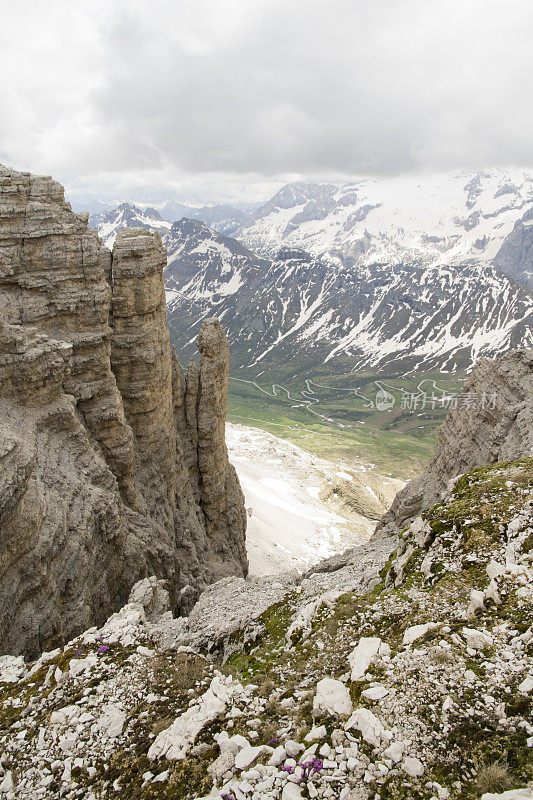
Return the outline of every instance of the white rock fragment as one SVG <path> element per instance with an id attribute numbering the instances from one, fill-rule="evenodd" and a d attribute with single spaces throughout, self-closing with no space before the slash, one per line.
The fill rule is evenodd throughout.
<path id="1" fill-rule="evenodd" d="M 423 636 L 429 631 L 438 627 L 438 625 L 434 623 L 427 623 L 408 627 L 404 633 L 403 640 L 403 645 L 408 646 Z"/>
<path id="2" fill-rule="evenodd" d="M 256 747 L 249 745 L 241 749 L 235 757 L 235 769 L 244 770 L 258 758 L 265 750 L 264 746 L 262 745 Z"/>
<path id="3" fill-rule="evenodd" d="M 523 788 L 525 789 L 513 789 L 499 794 L 489 793 L 482 794 L 481 800 L 533 800 L 533 789 Z"/>
<path id="4" fill-rule="evenodd" d="M 520 692 L 525 694 L 531 692 L 533 689 L 533 675 L 529 675 L 518 685 L 518 689 Z"/>
<path id="5" fill-rule="evenodd" d="M 392 760 L 394 763 L 398 763 L 402 759 L 404 751 L 404 746 L 402 742 L 395 741 L 391 743 L 383 752 L 383 758 Z"/>
<path id="6" fill-rule="evenodd" d="M 297 784 L 289 782 L 284 785 L 281 796 L 281 800 L 299 800 L 303 797 L 301 788 Z"/>
<path id="7" fill-rule="evenodd" d="M 126 714 L 120 707 L 113 703 L 107 703 L 102 708 L 102 713 L 96 722 L 96 725 L 102 735 L 106 736 L 111 739 L 117 738 L 122 732 L 126 719 Z"/>
<path id="8" fill-rule="evenodd" d="M 304 738 L 306 742 L 315 742 L 325 738 L 327 734 L 327 730 L 325 726 L 314 726 Z"/>
<path id="9" fill-rule="evenodd" d="M 247 747 L 249 745 L 249 741 L 243 736 L 239 734 L 230 737 L 226 730 L 221 732 L 221 733 L 213 735 L 215 740 L 219 746 L 221 753 L 230 752 L 235 756 L 243 747 Z"/>
<path id="10" fill-rule="evenodd" d="M 349 730 L 353 728 L 357 729 L 361 734 L 364 740 L 369 744 L 375 747 L 379 747 L 386 731 L 378 718 L 369 710 L 360 708 L 355 710 L 348 720 L 345 725 L 345 730 Z"/>
<path id="11" fill-rule="evenodd" d="M 484 592 L 485 600 L 492 600 L 496 606 L 501 605 L 501 599 L 499 595 L 498 588 L 495 580 L 491 580 L 488 586 Z"/>
<path id="12" fill-rule="evenodd" d="M 17 656 L 5 655 L 0 657 L 0 683 L 13 683 L 22 679 L 28 671 L 27 667 L 22 656 Z"/>
<path id="13" fill-rule="evenodd" d="M 79 707 L 74 705 L 69 705 L 55 711 L 51 713 L 50 720 L 50 725 L 59 725 L 64 724 L 72 719 L 78 715 L 80 711 Z"/>
<path id="14" fill-rule="evenodd" d="M 329 713 L 337 716 L 348 715 L 352 712 L 352 703 L 350 697 L 349 691 L 345 685 L 339 680 L 329 678 L 325 678 L 318 682 L 316 689 L 316 694 L 313 703 L 313 710 L 314 714 Z"/>
<path id="15" fill-rule="evenodd" d="M 505 574 L 506 570 L 505 566 L 492 559 L 486 568 L 486 572 L 490 580 Z"/>
<path id="16" fill-rule="evenodd" d="M 145 657 L 152 657 L 156 655 L 155 651 L 146 647 L 142 645 L 140 645 L 136 648 L 136 652 L 140 655 L 141 655 Z"/>
<path id="17" fill-rule="evenodd" d="M 492 636 L 476 629 L 472 629 L 464 627 L 462 630 L 462 634 L 466 641 L 468 647 L 474 650 L 479 650 L 491 645 L 493 642 Z"/>
<path id="18" fill-rule="evenodd" d="M 483 591 L 472 589 L 470 593 L 470 602 L 467 611 L 467 617 L 473 617 L 476 611 L 484 609 L 485 594 Z"/>
<path id="19" fill-rule="evenodd" d="M 233 769 L 235 762 L 235 756 L 231 751 L 226 751 L 222 753 L 208 766 L 207 771 L 213 778 L 216 782 L 220 781 L 225 773 Z"/>
<path id="20" fill-rule="evenodd" d="M 305 748 L 300 744 L 293 740 L 287 740 L 284 745 L 287 755 L 292 758 L 297 758 L 298 754 Z"/>
<path id="21" fill-rule="evenodd" d="M 88 656 L 82 659 L 70 659 L 68 672 L 71 677 L 77 677 L 84 674 L 88 670 L 97 665 L 99 660 L 97 655 L 93 654 L 89 654 Z"/>
<path id="22" fill-rule="evenodd" d="M 390 647 L 378 637 L 362 637 L 359 641 L 357 645 L 348 657 L 348 661 L 351 668 L 351 680 L 356 681 L 361 680 L 367 671 L 374 658 L 379 655 L 390 655 Z"/>
<path id="23" fill-rule="evenodd" d="M 286 758 L 286 754 L 285 749 L 283 745 L 280 745 L 275 748 L 270 757 L 267 763 L 272 766 L 278 766 L 283 763 Z"/>
<path id="24" fill-rule="evenodd" d="M 447 696 L 443 702 L 442 707 L 442 711 L 445 712 L 449 711 L 453 704 L 453 702 L 450 696 Z"/>
<path id="25" fill-rule="evenodd" d="M 237 682 L 233 683 L 229 677 L 226 682 L 220 677 L 216 676 L 212 679 L 209 689 L 201 696 L 197 705 L 192 706 L 177 718 L 171 726 L 159 733 L 148 751 L 148 759 L 153 760 L 163 756 L 169 759 L 183 760 L 197 735 L 203 727 L 225 711 L 231 704 L 235 696 L 243 694 L 242 686 Z"/>
<path id="26" fill-rule="evenodd" d="M 75 733 L 70 733 L 59 737 L 58 744 L 59 748 L 65 753 L 73 752 L 75 749 L 77 744 L 78 738 Z"/>
<path id="27" fill-rule="evenodd" d="M 401 765 L 402 770 L 411 777 L 420 777 L 424 772 L 424 767 L 420 760 L 416 758 L 412 757 L 405 757 Z"/>
<path id="28" fill-rule="evenodd" d="M 389 694 L 389 690 L 385 687 L 381 685 L 375 685 L 363 690 L 362 695 L 364 698 L 374 701 L 378 701 L 384 698 Z"/>
<path id="29" fill-rule="evenodd" d="M 0 784 L 0 793 L 8 793 L 14 791 L 14 783 L 11 771 L 7 771 Z"/>

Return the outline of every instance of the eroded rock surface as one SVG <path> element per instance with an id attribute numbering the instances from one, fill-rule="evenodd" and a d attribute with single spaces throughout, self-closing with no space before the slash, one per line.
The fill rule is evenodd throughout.
<path id="1" fill-rule="evenodd" d="M 97 623 L 124 604 L 134 582 L 151 575 L 167 581 L 172 610 L 177 611 L 182 600 L 190 604 L 207 584 L 226 575 L 246 575 L 244 502 L 236 474 L 228 462 L 224 439 L 228 350 L 224 334 L 217 320 L 206 320 L 199 337 L 200 365 L 187 385 L 175 354 L 171 354 L 166 319 L 163 273 L 165 255 L 159 236 L 144 229 L 127 229 L 118 235 L 112 256 L 87 224 L 87 215 L 72 213 L 60 185 L 48 177 L 38 177 L 0 167 L 0 570 L 0 653 L 34 655 Z"/>

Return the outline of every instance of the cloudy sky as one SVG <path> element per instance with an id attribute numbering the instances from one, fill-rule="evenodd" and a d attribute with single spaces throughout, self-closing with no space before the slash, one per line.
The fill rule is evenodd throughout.
<path id="1" fill-rule="evenodd" d="M 76 196 L 93 194 L 110 199 L 149 197 L 158 192 L 194 200 L 262 200 L 291 179 L 341 180 L 359 175 L 513 166 L 533 167 L 533 105 L 531 100 L 533 3 L 527 0 L 169 0 L 19 0 L 3 3 L 0 39 L 0 163 L 55 176 Z"/>

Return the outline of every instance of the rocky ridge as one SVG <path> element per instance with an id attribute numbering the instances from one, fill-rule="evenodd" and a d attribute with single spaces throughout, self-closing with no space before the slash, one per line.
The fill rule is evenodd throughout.
<path id="1" fill-rule="evenodd" d="M 199 220 L 224 234 L 230 234 L 247 220 L 249 214 L 240 209 L 224 204 L 217 204 L 209 206 L 195 207 L 179 203 L 167 202 L 160 212 L 151 207 L 142 208 L 132 203 L 126 202 L 104 212 L 90 214 L 89 226 L 96 230 L 107 247 L 112 248 L 114 241 L 119 230 L 128 227 L 143 227 L 159 232 L 163 236 L 170 231 L 172 223 L 179 219 Z"/>
<path id="2" fill-rule="evenodd" d="M 34 655 L 107 618 L 124 603 L 133 584 L 149 574 L 168 581 L 172 610 L 187 609 L 207 583 L 230 574 L 246 575 L 244 500 L 235 473 L 228 461 L 224 440 L 228 347 L 219 321 L 206 320 L 199 337 L 200 364 L 191 363 L 186 376 L 171 349 L 166 323 L 163 273 L 166 257 L 159 235 L 133 228 L 119 232 L 112 255 L 87 225 L 87 214 L 72 214 L 61 186 L 48 177 L 38 177 L 0 167 L 0 464 L 0 598 L 0 646 L 3 652 Z"/>
<path id="3" fill-rule="evenodd" d="M 169 231 L 171 224 L 162 218 L 158 211 L 152 207 L 140 208 L 131 203 L 125 202 L 108 211 L 90 215 L 89 223 L 90 227 L 97 231 L 104 244 L 112 250 L 118 231 L 125 228 L 142 227 L 159 233 L 163 235 Z"/>
<path id="4" fill-rule="evenodd" d="M 521 219 L 516 221 L 512 230 L 503 243 L 494 260 L 494 265 L 502 271 L 510 275 L 516 280 L 533 290 L 533 208 L 529 208 Z"/>

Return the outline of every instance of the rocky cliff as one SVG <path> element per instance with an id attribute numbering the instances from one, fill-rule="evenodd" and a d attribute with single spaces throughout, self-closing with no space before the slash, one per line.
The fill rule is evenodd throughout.
<path id="1" fill-rule="evenodd" d="M 138 228 L 120 232 L 111 255 L 87 224 L 87 215 L 72 213 L 61 186 L 51 179 L 0 168 L 0 516 L 0 652 L 35 654 L 106 618 L 126 600 L 132 585 L 147 574 L 167 580 L 173 609 L 186 608 L 205 585 L 226 575 L 247 573 L 244 500 L 234 469 L 229 465 L 224 438 L 229 347 L 217 320 L 206 320 L 199 337 L 200 364 L 190 366 L 186 379 L 170 346 L 166 324 L 163 273 L 165 254 L 159 235 Z"/>
<path id="2" fill-rule="evenodd" d="M 434 505 L 446 490 L 451 479 L 478 466 L 525 457 L 533 454 L 533 350 L 513 351 L 499 360 L 481 360 L 464 385 L 458 408 L 450 413 L 440 431 L 434 455 L 423 475 L 409 483 L 396 497 L 390 509 L 382 518 L 376 529 L 375 536 L 397 533 L 416 517 L 421 511 Z"/>

